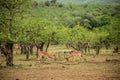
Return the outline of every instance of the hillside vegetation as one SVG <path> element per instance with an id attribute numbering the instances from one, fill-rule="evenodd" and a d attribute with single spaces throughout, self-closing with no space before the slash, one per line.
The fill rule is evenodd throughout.
<path id="1" fill-rule="evenodd" d="M 112 48 L 114 53 L 119 53 L 120 41 L 120 11 L 120 6 L 119 4 L 115 5 L 107 4 L 95 4 L 91 3 L 81 4 L 70 4 L 72 3 L 65 4 L 61 2 L 58 1 L 60 0 L 42 0 L 38 1 L 30 0 L 15 0 L 17 1 L 12 0 L 8 1 L 9 0 L 1 0 L 0 3 L 0 25 L 1 23 L 0 30 L 0 49 L 1 53 L 5 55 L 6 59 L 6 63 L 9 67 L 13 65 L 13 48 L 15 44 L 19 45 L 21 49 L 21 54 L 26 54 L 26 58 L 28 61 L 29 57 L 29 54 L 34 52 L 32 52 L 33 47 L 37 47 L 36 55 L 37 58 L 38 56 L 39 49 L 41 51 L 47 51 L 50 45 L 65 45 L 69 48 L 71 48 L 75 50 L 85 50 L 85 53 L 87 48 L 95 49 L 96 53 L 96 55 L 98 55 L 100 51 L 100 49 L 105 48 L 107 49 Z"/>
<path id="2" fill-rule="evenodd" d="M 86 4 L 86 3 L 94 3 L 94 4 L 120 4 L 120 1 L 119 0 L 57 0 L 58 2 L 65 3 L 65 4 L 68 4 L 68 3 L 73 3 L 73 4 Z M 39 1 L 45 1 L 45 0 L 35 0 L 39 2 Z M 49 2 L 50 0 L 48 0 Z M 46 1 L 47 1 L 47 0 Z"/>

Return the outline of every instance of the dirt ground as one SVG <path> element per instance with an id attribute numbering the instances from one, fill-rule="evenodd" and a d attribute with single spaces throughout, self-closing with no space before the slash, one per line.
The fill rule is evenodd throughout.
<path id="1" fill-rule="evenodd" d="M 99 56 L 95 58 L 92 58 L 92 56 L 88 56 L 86 57 L 88 61 L 89 62 L 80 62 L 72 61 L 68 62 L 64 61 L 54 61 L 49 63 L 39 64 L 33 64 L 35 63 L 31 60 L 32 61 L 19 61 L 20 60 L 19 58 L 18 62 L 16 60 L 16 66 L 12 68 L 0 67 L 0 80 L 120 80 L 120 55 L 116 55 L 112 56 L 110 55 L 108 56 L 102 55 Z M 23 66 L 22 64 L 27 64 Z M 105 59 L 108 58 L 107 60 Z"/>

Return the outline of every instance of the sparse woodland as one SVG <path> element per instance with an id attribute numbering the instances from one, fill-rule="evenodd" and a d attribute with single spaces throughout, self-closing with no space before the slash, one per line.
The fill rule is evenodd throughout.
<path id="1" fill-rule="evenodd" d="M 57 57 L 56 60 L 60 61 L 64 61 L 64 56 L 72 50 L 82 51 L 82 55 L 85 56 L 88 61 L 91 60 L 90 56 L 96 57 L 97 55 L 101 54 L 106 59 L 103 61 L 106 61 L 110 62 L 109 58 L 111 54 L 113 57 L 114 55 L 118 58 L 117 59 L 119 65 L 120 59 L 118 59 L 119 55 L 120 41 L 120 8 L 119 1 L 116 0 L 116 4 L 112 4 L 112 0 L 108 4 L 103 2 L 99 3 L 91 3 L 68 3 L 57 0 L 0 0 L 0 51 L 1 57 L 4 57 L 5 66 L 15 67 L 13 66 L 18 65 L 16 61 L 18 57 L 24 57 L 24 60 L 27 61 L 31 60 L 34 61 L 39 57 L 39 52 L 42 51 L 50 53 L 56 57 Z M 109 56 L 109 57 L 106 57 L 107 53 L 108 50 Z M 61 59 L 59 53 L 63 54 Z M 30 66 L 33 66 L 34 63 L 30 63 Z M 2 66 L 2 61 L 1 59 L 0 66 Z M 63 68 L 67 68 L 65 67 L 63 66 Z M 55 61 L 54 59 L 53 64 Z M 59 49 L 56 48 L 59 47 Z M 83 68 L 83 63 L 82 66 Z"/>

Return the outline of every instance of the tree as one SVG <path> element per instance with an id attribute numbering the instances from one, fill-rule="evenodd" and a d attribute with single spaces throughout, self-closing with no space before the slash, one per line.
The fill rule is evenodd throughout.
<path id="1" fill-rule="evenodd" d="M 103 47 L 103 43 L 106 39 L 109 34 L 109 32 L 107 31 L 108 30 L 103 27 L 97 27 L 99 28 L 94 28 L 93 31 L 94 34 L 93 39 L 94 39 L 93 44 L 94 46 L 92 47 L 94 47 L 96 51 L 96 55 L 98 55 L 100 53 L 100 49 Z"/>
<path id="2" fill-rule="evenodd" d="M 20 28 L 18 28 L 22 26 L 20 26 L 21 20 L 22 15 L 21 17 L 22 12 L 26 10 L 29 2 L 31 1 L 27 0 L 0 0 L 0 9 L 1 7 L 0 12 L 0 25 L 1 23 L 0 30 L 1 28 L 0 33 L 0 44 L 3 49 L 2 53 L 6 56 L 6 65 L 9 66 L 13 66 L 13 46 L 16 41 L 17 35 L 19 32 L 16 31 L 19 31 Z"/>
<path id="3" fill-rule="evenodd" d="M 92 32 L 85 28 L 79 25 L 74 26 L 76 27 L 70 28 L 66 28 L 62 31 L 65 31 L 60 34 L 65 34 L 64 35 L 64 38 L 63 35 L 62 36 L 63 38 L 60 39 L 63 39 L 64 43 L 68 45 L 70 46 L 68 47 L 71 47 L 76 50 L 82 50 L 84 47 L 84 43 L 89 42 L 90 42 L 91 38 L 90 40 L 91 36 L 89 34 L 93 33 Z"/>
<path id="4" fill-rule="evenodd" d="M 67 43 L 69 38 L 69 34 L 70 28 L 62 26 L 57 26 L 57 28 L 55 32 L 57 33 L 54 35 L 54 42 L 52 43 L 57 44 L 66 44 Z"/>
<path id="5" fill-rule="evenodd" d="M 37 56 L 38 57 L 39 50 L 42 51 L 44 50 L 45 44 L 46 46 L 45 50 L 47 53 L 48 48 L 50 44 L 54 39 L 54 37 L 56 30 L 56 26 L 55 26 L 51 23 L 52 22 L 45 19 L 44 20 L 39 18 L 35 18 L 37 17 L 33 18 L 28 18 L 30 19 L 26 22 L 25 26 L 26 26 L 28 27 L 24 27 L 27 29 L 23 29 L 29 31 L 28 36 L 27 36 L 25 41 L 23 42 L 30 44 L 30 43 L 34 43 L 37 49 L 36 57 Z M 22 36 L 21 38 L 23 39 Z"/>
<path id="6" fill-rule="evenodd" d="M 45 6 L 49 6 L 48 7 L 50 6 L 50 2 L 48 0 L 46 1 L 45 2 Z"/>
<path id="7" fill-rule="evenodd" d="M 56 4 L 57 0 L 51 0 L 51 3 Z"/>
<path id="8" fill-rule="evenodd" d="M 118 18 L 116 18 L 112 20 L 112 23 L 110 27 L 109 28 L 109 36 L 107 38 L 109 41 L 110 42 L 115 46 L 114 48 L 114 52 L 116 52 L 116 54 L 119 50 L 120 45 L 119 47 L 120 43 L 120 35 L 119 37 L 120 33 L 120 26 L 119 22 L 120 24 L 120 19 Z"/>

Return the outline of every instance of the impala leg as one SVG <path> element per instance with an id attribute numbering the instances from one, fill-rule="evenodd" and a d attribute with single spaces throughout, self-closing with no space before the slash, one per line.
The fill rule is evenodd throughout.
<path id="1" fill-rule="evenodd" d="M 85 62 L 87 62 L 86 58 L 82 57 Z"/>
<path id="2" fill-rule="evenodd" d="M 69 58 L 64 58 L 68 61 L 69 61 Z"/>
<path id="3" fill-rule="evenodd" d="M 79 62 L 83 61 L 82 60 L 80 56 L 79 58 Z"/>
<path id="4" fill-rule="evenodd" d="M 47 59 L 46 58 L 45 56 L 41 56 L 41 63 L 45 63 L 43 62 Z"/>

